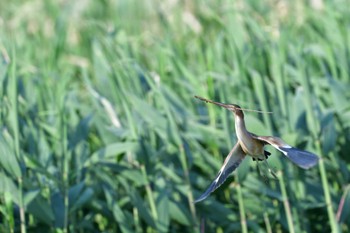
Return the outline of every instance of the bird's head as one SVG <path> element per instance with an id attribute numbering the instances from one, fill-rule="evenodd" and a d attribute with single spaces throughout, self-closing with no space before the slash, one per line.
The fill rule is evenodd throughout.
<path id="1" fill-rule="evenodd" d="M 205 102 L 214 104 L 225 108 L 231 111 L 237 115 L 238 116 L 243 117 L 243 112 L 240 106 L 239 106 L 235 104 L 226 104 L 218 102 L 213 101 L 208 99 L 202 98 L 204 97 L 195 96 L 195 98 L 197 98 Z"/>

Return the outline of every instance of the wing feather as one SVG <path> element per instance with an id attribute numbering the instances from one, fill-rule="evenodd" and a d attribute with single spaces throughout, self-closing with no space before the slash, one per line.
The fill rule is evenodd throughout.
<path id="1" fill-rule="evenodd" d="M 293 162 L 300 167 L 304 169 L 307 169 L 316 165 L 318 161 L 319 157 L 314 154 L 310 152 L 298 149 L 291 146 L 286 143 L 281 139 L 277 137 L 267 136 L 255 136 L 256 139 L 263 141 L 269 144 L 274 147 L 278 150 L 282 152 L 285 156 Z"/>
<path id="2" fill-rule="evenodd" d="M 237 143 L 230 152 L 226 158 L 222 167 L 214 180 L 207 189 L 199 198 L 195 200 L 195 203 L 199 202 L 205 199 L 225 181 L 230 173 L 231 173 L 240 165 L 241 161 L 245 158 L 245 154 L 240 145 L 238 141 Z"/>

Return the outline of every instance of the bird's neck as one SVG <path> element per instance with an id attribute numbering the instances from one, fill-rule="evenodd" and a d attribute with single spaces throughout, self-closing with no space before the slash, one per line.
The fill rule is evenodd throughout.
<path id="1" fill-rule="evenodd" d="M 235 128 L 237 135 L 244 135 L 248 133 L 248 132 L 245 125 L 244 116 L 243 114 L 235 114 Z"/>
<path id="2" fill-rule="evenodd" d="M 256 149 L 257 149 L 254 144 L 254 141 L 251 135 L 247 130 L 245 124 L 244 117 L 243 115 L 235 114 L 235 124 L 236 134 L 239 142 L 244 152 L 251 155 L 260 154 L 260 148 L 258 148 L 259 150 L 257 153 Z"/>
<path id="3" fill-rule="evenodd" d="M 243 113 L 242 115 L 238 114 L 235 114 L 235 124 L 236 134 L 239 142 L 244 152 L 256 158 L 261 158 L 258 156 L 261 156 L 264 152 L 263 148 L 264 144 L 254 138 L 252 135 L 246 128 Z"/>

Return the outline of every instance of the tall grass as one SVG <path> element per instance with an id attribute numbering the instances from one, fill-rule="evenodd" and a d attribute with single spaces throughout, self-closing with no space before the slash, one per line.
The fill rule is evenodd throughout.
<path id="1" fill-rule="evenodd" d="M 0 5 L 0 120 L 1 124 L 0 147 L 0 232 L 280 232 L 345 232 L 350 230 L 349 193 L 350 171 L 348 153 L 350 146 L 350 78 L 350 9 L 346 6 L 349 1 L 280 1 L 276 2 L 236 1 L 100 1 L 14 1 Z M 232 114 L 213 105 L 207 105 L 195 99 L 194 94 L 224 102 L 236 103 L 243 107 L 270 111 L 274 114 L 245 113 L 248 130 L 258 134 L 280 136 L 290 144 L 316 153 L 320 158 L 319 166 L 306 171 L 297 168 L 278 152 L 270 148 L 269 164 L 276 172 L 278 179 L 264 178 L 268 173 L 263 164 L 259 165 L 261 176 L 257 164 L 248 158 L 227 181 L 205 201 L 197 204 L 193 202 L 208 186 L 217 173 L 225 157 L 236 141 Z"/>

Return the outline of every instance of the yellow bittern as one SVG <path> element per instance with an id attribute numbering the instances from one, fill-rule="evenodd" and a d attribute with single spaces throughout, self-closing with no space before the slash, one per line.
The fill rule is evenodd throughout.
<path id="1" fill-rule="evenodd" d="M 247 131 L 245 124 L 243 110 L 240 106 L 233 104 L 226 104 L 209 100 L 201 97 L 195 96 L 197 98 L 203 101 L 211 103 L 225 108 L 234 113 L 235 121 L 235 128 L 238 141 L 231 151 L 229 153 L 215 179 L 208 188 L 195 202 L 199 202 L 205 199 L 225 181 L 229 174 L 233 172 L 247 155 L 251 156 L 255 160 L 266 160 L 270 154 L 268 151 L 264 150 L 264 145 L 269 144 L 281 152 L 294 163 L 303 169 L 307 169 L 317 164 L 319 158 L 315 154 L 292 147 L 279 138 L 271 136 L 259 136 Z"/>

